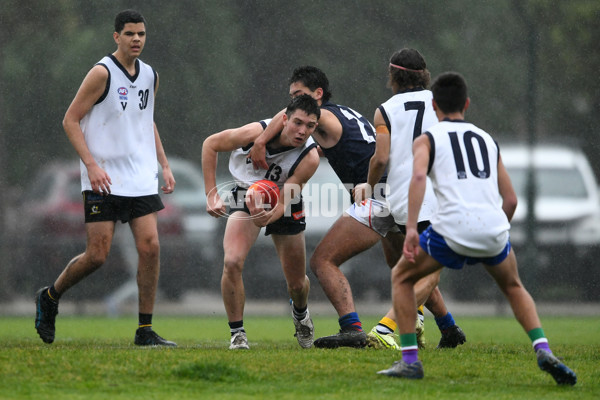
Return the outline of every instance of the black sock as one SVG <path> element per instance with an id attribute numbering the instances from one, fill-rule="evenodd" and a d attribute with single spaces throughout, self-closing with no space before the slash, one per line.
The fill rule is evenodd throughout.
<path id="1" fill-rule="evenodd" d="M 293 308 L 292 306 L 294 318 L 298 321 L 302 321 L 306 316 L 307 312 L 307 305 L 301 308 L 297 308 L 295 304 L 293 304 Z"/>
<path id="2" fill-rule="evenodd" d="M 239 320 L 241 321 L 236 321 L 230 322 L 228 323 L 230 328 L 230 332 L 232 336 L 236 333 L 242 331 L 240 332 L 245 332 L 245 330 L 243 326 L 243 320 Z"/>
<path id="3" fill-rule="evenodd" d="M 151 327 L 152 325 L 152 320 L 153 314 L 149 314 L 139 313 L 139 326 L 140 328 L 147 327 Z"/>
<path id="4" fill-rule="evenodd" d="M 50 299 L 55 301 L 58 302 L 60 298 L 61 295 L 57 292 L 53 284 L 48 290 L 47 293 L 49 295 Z"/>

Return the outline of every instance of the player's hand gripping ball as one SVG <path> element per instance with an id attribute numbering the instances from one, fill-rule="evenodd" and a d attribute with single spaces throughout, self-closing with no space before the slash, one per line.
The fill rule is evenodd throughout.
<path id="1" fill-rule="evenodd" d="M 257 194 L 262 195 L 263 204 L 268 204 L 273 208 L 276 206 L 279 200 L 280 193 L 279 188 L 275 182 L 268 180 L 259 180 L 252 184 L 248 189 L 248 191 L 253 191 Z"/>

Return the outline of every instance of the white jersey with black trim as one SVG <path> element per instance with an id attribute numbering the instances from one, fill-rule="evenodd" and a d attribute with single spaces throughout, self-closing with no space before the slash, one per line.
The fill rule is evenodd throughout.
<path id="1" fill-rule="evenodd" d="M 288 147 L 275 151 L 266 146 L 266 162 L 269 167 L 268 170 L 262 169 L 254 169 L 251 159 L 248 156 L 253 143 L 245 147 L 232 151 L 229 160 L 229 169 L 231 174 L 237 185 L 243 188 L 247 188 L 255 182 L 264 179 L 270 180 L 274 182 L 282 189 L 284 184 L 290 176 L 292 176 L 297 166 L 310 150 L 318 146 L 310 136 L 303 146 L 295 147 Z"/>
<path id="2" fill-rule="evenodd" d="M 389 192 L 387 199 L 390 209 L 396 223 L 403 225 L 407 223 L 408 209 L 408 191 L 413 169 L 413 156 L 412 151 L 413 141 L 425 130 L 438 122 L 432 104 L 432 92 L 421 88 L 398 93 L 382 104 L 379 108 L 390 133 L 390 149 L 388 165 L 388 175 L 387 182 L 389 186 Z M 437 209 L 437 202 L 429 181 L 419 216 L 419 221 L 430 220 Z"/>
<path id="3" fill-rule="evenodd" d="M 154 125 L 154 96 L 156 84 L 156 73 L 151 67 L 138 59 L 135 64 L 136 74 L 132 77 L 113 55 L 108 55 L 98 62 L 109 71 L 109 75 L 105 92 L 80 122 L 86 143 L 96 162 L 109 176 L 112 182 L 111 193 L 115 195 L 131 197 L 158 194 L 158 171 Z M 86 167 L 81 161 L 81 178 L 82 190 L 92 190 Z"/>
<path id="4" fill-rule="evenodd" d="M 498 145 L 489 134 L 472 124 L 462 121 L 443 121 L 428 129 L 426 133 L 430 139 L 431 147 L 429 173 L 438 202 L 438 211 L 431 220 L 432 228 L 444 237 L 450 248 L 461 255 L 476 257 L 492 257 L 498 255 L 504 248 L 508 240 L 510 224 L 502 208 L 503 201 L 498 188 L 498 170 L 499 152 Z"/>

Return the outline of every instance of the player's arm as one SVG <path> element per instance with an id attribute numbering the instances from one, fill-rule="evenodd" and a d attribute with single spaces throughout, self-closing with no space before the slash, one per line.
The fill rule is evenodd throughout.
<path id="1" fill-rule="evenodd" d="M 501 156 L 499 156 L 498 163 L 498 186 L 500 194 L 503 200 L 502 208 L 506 215 L 509 221 L 511 221 L 517 206 L 517 197 L 511 182 L 510 178 L 506 169 L 502 161 Z"/>
<path id="2" fill-rule="evenodd" d="M 292 176 L 290 176 L 284 184 L 284 194 L 280 200 L 282 208 L 286 208 L 290 205 L 291 201 L 299 196 L 304 186 L 315 173 L 320 163 L 319 156 L 317 149 L 314 148 L 309 151 L 296 168 Z"/>
<path id="3" fill-rule="evenodd" d="M 259 136 L 263 129 L 262 125 L 258 122 L 254 122 L 238 128 L 229 129 L 213 134 L 204 140 L 202 148 L 202 158 L 201 162 L 202 166 L 205 189 L 207 197 L 207 210 L 209 214 L 215 217 L 221 216 L 226 210 L 225 206 L 216 189 L 216 172 L 219 152 L 229 152 L 247 145 L 253 142 Z"/>
<path id="4" fill-rule="evenodd" d="M 374 118 L 374 123 L 376 130 L 376 146 L 375 151 L 370 160 L 369 167 L 368 176 L 366 184 L 360 184 L 354 189 L 353 193 L 355 201 L 359 202 L 366 198 L 370 197 L 373 191 L 373 187 L 380 181 L 384 174 L 389 160 L 390 146 L 391 139 L 390 134 L 384 119 L 379 109 L 377 109 Z"/>
<path id="5" fill-rule="evenodd" d="M 292 176 L 289 177 L 284 184 L 282 196 L 280 195 L 278 203 L 271 212 L 256 215 L 253 221 L 256 225 L 262 227 L 276 221 L 281 218 L 286 210 L 294 199 L 298 199 L 303 187 L 314 174 L 319 165 L 319 155 L 317 149 L 313 148 L 303 158 L 296 168 Z M 249 207 L 252 215 L 255 216 L 255 212 Z M 251 205 L 253 203 L 251 198 Z"/>
<path id="6" fill-rule="evenodd" d="M 408 204 L 408 211 L 406 227 L 406 236 L 403 249 L 403 254 L 409 262 L 414 262 L 419 248 L 419 235 L 417 229 L 418 218 L 420 210 L 424 197 L 430 154 L 430 141 L 428 135 L 420 135 L 413 143 L 413 171 L 409 187 Z"/>
<path id="7" fill-rule="evenodd" d="M 99 167 L 92 155 L 85 141 L 84 135 L 80 126 L 80 122 L 100 97 L 104 93 L 109 76 L 108 71 L 104 66 L 96 65 L 88 72 L 72 102 L 66 112 L 63 121 L 63 127 L 70 142 L 86 167 L 92 188 L 94 192 L 105 194 L 110 193 L 111 180 L 107 173 Z"/>
<path id="8" fill-rule="evenodd" d="M 161 186 L 161 190 L 166 194 L 172 193 L 174 190 L 176 182 L 170 167 L 157 127 L 155 123 L 153 123 L 154 134 L 155 138 L 155 144 L 158 163 L 161 165 L 163 177 L 165 184 L 164 186 Z M 159 82 L 158 73 L 156 76 L 156 83 L 154 93 L 155 99 L 158 90 Z"/>
<path id="9" fill-rule="evenodd" d="M 163 178 L 165 185 L 160 187 L 164 194 L 169 194 L 174 191 L 176 182 L 174 178 L 173 174 L 170 168 L 166 154 L 164 150 L 156 124 L 154 122 L 154 132 L 157 157 L 158 162 L 161 166 L 162 170 Z"/>
<path id="10" fill-rule="evenodd" d="M 266 161 L 265 155 L 266 149 L 266 144 L 282 131 L 283 127 L 283 116 L 286 110 L 284 109 L 275 116 L 273 118 L 262 133 L 255 139 L 254 144 L 249 153 L 249 157 L 251 158 L 254 169 L 263 169 L 267 170 L 269 167 Z"/>
<path id="11" fill-rule="evenodd" d="M 312 134 L 313 137 L 319 145 L 325 148 L 330 148 L 336 145 L 339 141 L 343 133 L 343 127 L 336 115 L 329 110 L 321 107 L 321 114 L 318 123 L 318 127 Z"/>

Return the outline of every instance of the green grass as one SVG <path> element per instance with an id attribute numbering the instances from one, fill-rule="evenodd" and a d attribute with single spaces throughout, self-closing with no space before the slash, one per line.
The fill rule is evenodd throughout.
<path id="1" fill-rule="evenodd" d="M 426 370 L 422 381 L 408 381 L 375 375 L 376 371 L 386 368 L 400 356 L 398 352 L 367 349 L 307 350 L 300 349 L 293 337 L 293 326 L 289 317 L 246 317 L 245 324 L 251 347 L 251 351 L 231 351 L 227 349 L 229 335 L 225 317 L 155 317 L 154 326 L 161 335 L 179 343 L 177 349 L 158 349 L 138 348 L 132 344 L 136 320 L 132 317 L 115 319 L 59 316 L 57 323 L 57 341 L 51 345 L 42 344 L 33 327 L 33 318 L 0 318 L 0 399 L 386 399 L 393 398 L 426 400 L 439 398 L 478 399 L 596 399 L 600 394 L 600 317 L 562 318 L 542 318 L 553 351 L 577 372 L 579 383 L 574 387 L 558 387 L 549 375 L 539 370 L 528 338 L 512 318 L 456 318 L 467 335 L 467 343 L 454 350 L 435 350 L 439 333 L 431 317 L 426 320 L 426 337 L 430 347 L 419 353 Z M 334 333 L 338 329 L 335 317 L 316 317 L 316 336 Z M 369 328 L 378 321 L 376 317 L 363 318 L 364 327 Z"/>

